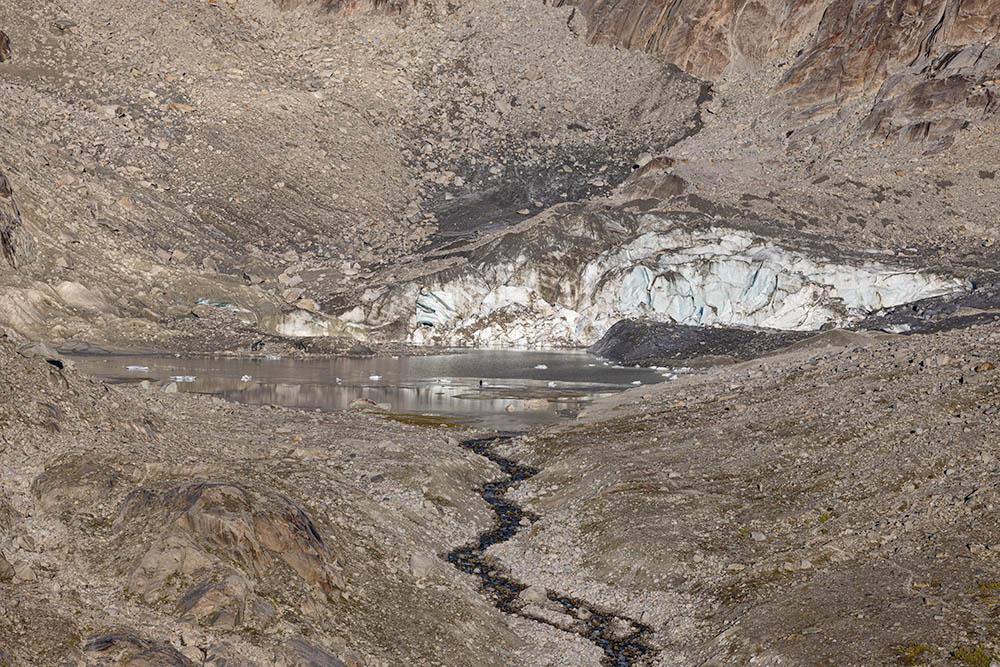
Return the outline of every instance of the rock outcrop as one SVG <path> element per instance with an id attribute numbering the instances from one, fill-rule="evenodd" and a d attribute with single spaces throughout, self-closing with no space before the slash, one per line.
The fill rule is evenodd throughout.
<path id="1" fill-rule="evenodd" d="M 6 33 L 0 30 L 0 63 L 11 59 L 12 54 L 9 37 Z"/>
<path id="2" fill-rule="evenodd" d="M 8 264 L 15 269 L 19 268 L 33 261 L 34 251 L 34 241 L 30 233 L 25 230 L 22 224 L 19 210 L 14 197 L 13 191 L 5 175 L 0 171 L 0 252 Z M 2 56 L 5 36 L 0 32 L 0 60 L 4 60 Z"/>
<path id="3" fill-rule="evenodd" d="M 795 48 L 816 28 L 830 0 L 808 0 L 801 2 L 786 0 L 615 0 L 608 2 L 597 0 L 556 0 L 556 6 L 570 5 L 580 10 L 587 19 L 589 41 L 599 44 L 612 44 L 662 55 L 682 69 L 704 79 L 715 79 L 731 65 L 744 63 L 758 65 Z"/>

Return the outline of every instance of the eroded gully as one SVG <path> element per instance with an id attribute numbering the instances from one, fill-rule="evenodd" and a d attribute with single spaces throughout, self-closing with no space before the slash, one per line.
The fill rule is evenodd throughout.
<path id="1" fill-rule="evenodd" d="M 653 632 L 650 627 L 626 617 L 613 613 L 581 600 L 549 591 L 544 602 L 527 602 L 519 595 L 531 585 L 513 578 L 485 553 L 490 546 L 509 540 L 522 528 L 538 520 L 537 516 L 505 498 L 507 491 L 520 482 L 536 474 L 537 470 L 498 455 L 493 447 L 495 443 L 511 439 L 511 435 L 499 435 L 493 437 L 463 441 L 461 446 L 492 461 L 501 468 L 505 477 L 484 484 L 479 492 L 497 515 L 498 522 L 493 528 L 481 534 L 476 542 L 454 549 L 445 558 L 460 570 L 479 578 L 486 593 L 501 611 L 533 621 L 546 624 L 561 631 L 576 634 L 589 640 L 604 652 L 603 664 L 615 667 L 629 667 L 637 664 L 641 658 L 650 656 L 656 652 L 646 643 Z"/>

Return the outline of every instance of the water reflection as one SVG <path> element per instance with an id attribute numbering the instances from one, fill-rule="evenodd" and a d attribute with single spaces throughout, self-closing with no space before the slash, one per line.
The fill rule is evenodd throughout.
<path id="1" fill-rule="evenodd" d="M 554 351 L 473 350 L 434 356 L 366 359 L 325 359 L 319 360 L 156 357 L 74 357 L 78 369 L 113 382 L 176 380 L 181 391 L 216 394 L 232 401 L 254 404 L 272 404 L 334 411 L 347 409 L 352 400 L 360 398 L 391 405 L 391 412 L 450 416 L 489 427 L 508 429 L 543 423 L 574 414 L 596 395 L 663 380 L 662 375 L 650 369 L 612 367 L 583 352 Z"/>

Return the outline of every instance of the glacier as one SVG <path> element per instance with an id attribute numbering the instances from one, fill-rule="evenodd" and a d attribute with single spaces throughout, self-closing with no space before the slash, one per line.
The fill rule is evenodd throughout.
<path id="1" fill-rule="evenodd" d="M 691 225 L 662 214 L 643 214 L 624 221 L 609 217 L 553 216 L 542 222 L 521 225 L 470 252 L 444 270 L 432 272 L 369 305 L 368 326 L 382 326 L 393 316 L 403 319 L 408 340 L 417 344 L 489 346 L 589 346 L 620 318 L 638 318 L 689 325 L 735 325 L 797 331 L 816 330 L 828 325 L 843 326 L 886 307 L 969 289 L 968 281 L 857 255 L 831 257 L 804 244 L 792 247 L 741 229 L 715 225 Z M 393 314 L 408 303 L 409 312 Z"/>

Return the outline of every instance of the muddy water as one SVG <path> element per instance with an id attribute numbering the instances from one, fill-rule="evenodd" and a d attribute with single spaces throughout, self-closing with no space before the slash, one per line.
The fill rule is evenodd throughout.
<path id="1" fill-rule="evenodd" d="M 418 357 L 302 360 L 284 359 L 249 359 L 118 356 L 73 356 L 77 369 L 113 382 L 137 382 L 144 379 L 159 383 L 177 382 L 178 390 L 219 395 L 228 400 L 252 404 L 273 404 L 322 410 L 344 410 L 354 400 L 362 397 L 387 406 L 392 413 L 437 415 L 500 430 L 519 430 L 573 416 L 595 397 L 635 386 L 663 381 L 663 375 L 650 369 L 615 367 L 583 352 L 555 351 L 473 350 L 450 354 Z"/>
<path id="2" fill-rule="evenodd" d="M 538 519 L 504 497 L 509 488 L 539 472 L 498 455 L 492 448 L 493 443 L 511 436 L 498 436 L 491 438 L 463 441 L 462 446 L 496 463 L 505 475 L 500 479 L 486 483 L 481 489 L 481 495 L 493 509 L 498 519 L 496 526 L 481 534 L 476 542 L 454 550 L 445 556 L 455 567 L 480 579 L 487 594 L 502 611 L 551 626 L 563 631 L 578 634 L 592 642 L 604 652 L 603 664 L 615 667 L 628 667 L 653 650 L 645 643 L 653 631 L 648 626 L 599 608 L 581 600 L 548 592 L 548 605 L 524 604 L 519 594 L 531 584 L 514 580 L 484 554 L 490 546 L 511 539 L 519 529 Z"/>

